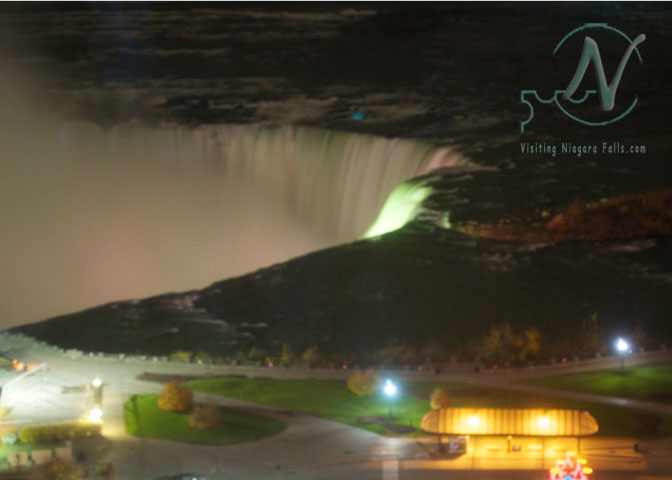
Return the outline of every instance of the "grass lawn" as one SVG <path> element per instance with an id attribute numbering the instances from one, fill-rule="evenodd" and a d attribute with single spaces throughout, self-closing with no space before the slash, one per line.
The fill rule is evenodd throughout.
<path id="1" fill-rule="evenodd" d="M 537 378 L 527 379 L 522 383 L 550 388 L 563 389 L 594 394 L 619 397 L 672 404 L 672 363 L 632 367 L 627 367 L 627 358 L 625 373 L 618 369 L 614 370 Z"/>
<path id="2" fill-rule="evenodd" d="M 429 410 L 429 394 L 438 385 L 450 392 L 455 407 L 465 407 L 560 408 L 586 410 L 593 414 L 600 426 L 599 436 L 614 437 L 658 438 L 672 435 L 672 418 L 660 416 L 661 423 L 656 433 L 646 433 L 641 424 L 651 419 L 637 417 L 642 413 L 631 409 L 513 392 L 502 390 L 453 384 L 409 383 L 402 386 L 402 395 L 394 400 L 392 406 L 394 422 L 419 428 L 420 420 Z M 391 433 L 385 427 L 378 425 L 366 425 L 358 422 L 357 418 L 365 416 L 386 416 L 388 412 L 386 400 L 382 396 L 358 397 L 348 391 L 344 381 L 247 379 L 224 378 L 191 381 L 188 385 L 195 390 L 254 402 L 315 415 L 382 434 Z"/>
<path id="3" fill-rule="evenodd" d="M 389 413 L 387 400 L 380 394 L 367 397 L 359 397 L 351 393 L 346 387 L 345 381 L 320 380 L 284 380 L 224 378 L 190 381 L 189 386 L 196 391 L 200 391 L 306 413 L 362 428 L 381 434 L 391 433 L 382 425 L 367 425 L 357 422 L 358 417 L 387 417 Z M 422 418 L 429 409 L 429 401 L 409 395 L 403 394 L 392 400 L 393 423 L 408 425 L 418 428 Z"/>
<path id="4" fill-rule="evenodd" d="M 150 438 L 166 439 L 188 443 L 223 445 L 252 441 L 257 440 L 278 433 L 286 428 L 286 424 L 277 420 L 250 414 L 227 408 L 222 408 L 221 425 L 219 429 L 213 430 L 199 430 L 188 426 L 188 414 L 162 411 L 157 405 L 157 395 L 149 394 L 136 395 L 124 404 L 125 410 L 126 431 L 132 435 Z"/>

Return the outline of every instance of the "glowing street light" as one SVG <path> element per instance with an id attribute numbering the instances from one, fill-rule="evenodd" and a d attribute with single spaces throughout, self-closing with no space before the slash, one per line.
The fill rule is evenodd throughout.
<path id="1" fill-rule="evenodd" d="M 93 395 L 93 403 L 95 408 L 101 408 L 103 399 L 102 396 L 103 395 L 102 388 L 103 384 L 101 378 L 96 378 L 91 382 L 94 388 Z"/>
<path id="2" fill-rule="evenodd" d="M 628 351 L 630 347 L 629 346 L 628 342 L 622 338 L 618 338 L 617 342 L 616 343 L 617 350 L 622 353 L 624 353 Z"/>
<path id="3" fill-rule="evenodd" d="M 89 420 L 93 422 L 100 423 L 102 420 L 103 411 L 99 408 L 93 408 L 89 413 Z"/>
<path id="4" fill-rule="evenodd" d="M 621 370 L 624 371 L 624 362 L 625 356 L 630 350 L 630 346 L 628 342 L 622 338 L 619 337 L 616 342 L 616 349 L 619 354 L 620 354 L 621 358 Z"/>
<path id="5" fill-rule="evenodd" d="M 392 418 L 391 404 L 391 400 L 397 393 L 398 389 L 396 385 L 389 379 L 387 379 L 384 385 L 383 391 L 388 399 L 389 418 Z"/>

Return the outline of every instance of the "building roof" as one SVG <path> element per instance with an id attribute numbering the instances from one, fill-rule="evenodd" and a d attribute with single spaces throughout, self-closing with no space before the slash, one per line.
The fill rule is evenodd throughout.
<path id="1" fill-rule="evenodd" d="M 422 430 L 429 433 L 463 435 L 499 435 L 560 436 L 582 436 L 591 435 L 597 432 L 599 427 L 596 420 L 590 413 L 566 409 L 513 409 L 491 408 L 445 408 L 430 411 L 423 418 L 421 424 Z"/>

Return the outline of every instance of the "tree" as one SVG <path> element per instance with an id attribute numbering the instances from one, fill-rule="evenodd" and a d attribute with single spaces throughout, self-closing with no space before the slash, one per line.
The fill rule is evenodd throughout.
<path id="1" fill-rule="evenodd" d="M 202 405 L 195 407 L 193 413 L 189 415 L 188 422 L 189 426 L 201 430 L 211 430 L 216 428 L 220 425 L 221 413 L 219 406 L 212 404 Z"/>
<path id="2" fill-rule="evenodd" d="M 525 362 L 534 360 L 538 358 L 541 352 L 542 346 L 542 336 L 538 329 L 532 327 L 525 331 L 520 338 L 520 350 L 518 357 L 520 362 Z"/>
<path id="3" fill-rule="evenodd" d="M 636 348 L 647 348 L 651 347 L 653 343 L 647 334 L 645 329 L 639 320 L 629 334 L 629 337 Z"/>
<path id="4" fill-rule="evenodd" d="M 540 332 L 535 328 L 530 328 L 521 333 L 516 333 L 508 322 L 498 325 L 494 325 L 483 339 L 478 349 L 478 353 L 488 362 L 495 363 L 500 363 L 519 364 L 536 359 L 540 355 L 542 348 L 542 337 Z"/>
<path id="5" fill-rule="evenodd" d="M 582 231 L 586 217 L 586 208 L 583 202 L 577 197 L 567 206 L 565 217 L 569 231 L 573 232 Z"/>
<path id="6" fill-rule="evenodd" d="M 432 339 L 427 344 L 422 350 L 422 355 L 429 359 L 433 362 L 439 362 L 443 361 L 447 357 L 447 353 L 445 348 L 438 340 Z"/>
<path id="7" fill-rule="evenodd" d="M 206 352 L 199 351 L 194 355 L 193 360 L 193 361 L 201 363 L 205 362 L 206 363 L 211 363 L 215 360 L 214 359 L 212 355 Z"/>
<path id="8" fill-rule="evenodd" d="M 592 313 L 588 319 L 582 321 L 580 338 L 577 351 L 573 352 L 576 354 L 588 357 L 593 357 L 597 353 L 603 353 L 604 347 L 601 337 L 601 333 L 599 328 L 598 315 L 597 313 Z"/>
<path id="9" fill-rule="evenodd" d="M 166 411 L 181 412 L 185 412 L 191 410 L 193 403 L 193 393 L 189 387 L 184 384 L 177 383 L 176 381 L 171 381 L 164 386 L 163 393 L 158 397 L 157 404 L 159 408 Z"/>
<path id="10" fill-rule="evenodd" d="M 430 406 L 432 409 L 447 408 L 452 407 L 452 399 L 448 393 L 448 392 L 438 387 L 433 390 L 430 396 Z"/>
<path id="11" fill-rule="evenodd" d="M 267 355 L 267 352 L 262 348 L 254 346 L 250 351 L 248 357 L 251 361 L 258 362 L 260 362 L 264 360 Z"/>
<path id="12" fill-rule="evenodd" d="M 498 326 L 491 326 L 491 327 L 488 333 L 483 339 L 478 349 L 478 352 L 482 358 L 488 362 L 499 362 L 503 352 L 503 346 L 501 342 L 501 333 Z"/>
<path id="13" fill-rule="evenodd" d="M 292 364 L 295 360 L 295 356 L 293 350 L 289 344 L 285 342 L 282 345 L 282 355 L 280 359 L 280 364 L 287 366 Z"/>
<path id="14" fill-rule="evenodd" d="M 322 359 L 317 346 L 312 346 L 306 350 L 306 351 L 303 355 L 303 360 L 307 362 L 311 366 L 315 365 L 321 362 Z"/>
<path id="15" fill-rule="evenodd" d="M 382 379 L 372 370 L 368 370 L 365 372 L 356 372 L 350 376 L 347 382 L 347 387 L 351 392 L 360 397 L 373 395 L 379 388 Z"/>
<path id="16" fill-rule="evenodd" d="M 511 363 L 516 359 L 517 341 L 516 336 L 510 324 L 506 322 L 500 325 L 493 325 L 488 333 L 484 338 L 479 349 L 479 353 L 487 362 L 498 363 L 506 362 Z"/>

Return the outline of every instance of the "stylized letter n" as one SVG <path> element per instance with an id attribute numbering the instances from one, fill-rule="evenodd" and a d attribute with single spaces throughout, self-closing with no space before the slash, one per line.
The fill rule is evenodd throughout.
<path id="1" fill-rule="evenodd" d="M 611 85 L 607 85 L 606 78 L 597 43 L 591 38 L 586 35 L 582 53 L 577 70 L 564 93 L 562 99 L 569 100 L 579 86 L 584 77 L 589 64 L 592 60 L 597 79 L 601 110 L 606 111 L 610 111 L 614 108 L 616 92 L 626 65 L 633 51 L 640 43 L 644 42 L 646 38 L 644 34 L 640 34 L 631 42 L 622 58 L 617 70 L 612 80 Z"/>

